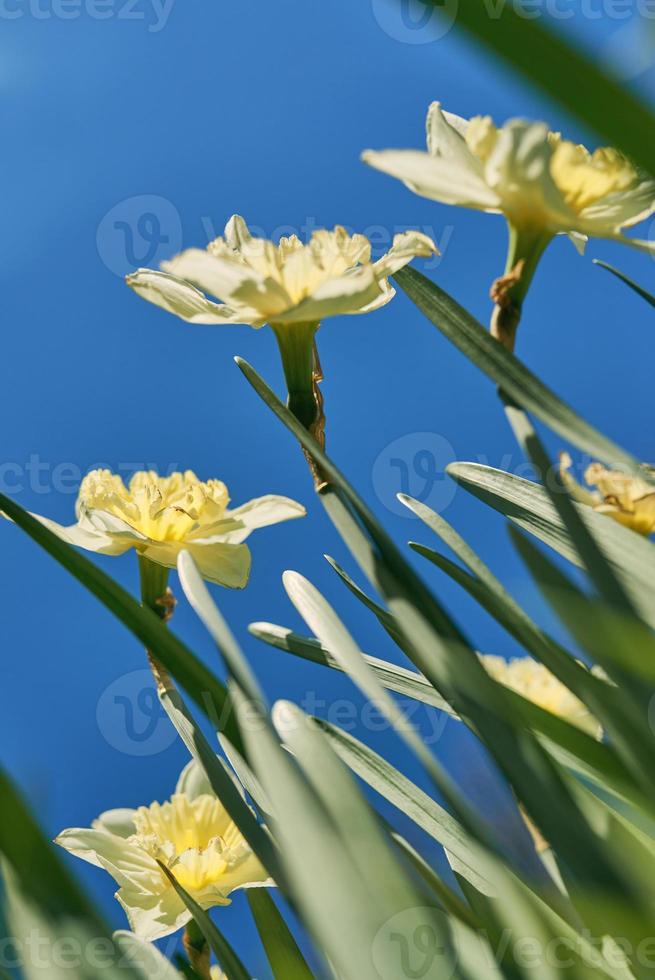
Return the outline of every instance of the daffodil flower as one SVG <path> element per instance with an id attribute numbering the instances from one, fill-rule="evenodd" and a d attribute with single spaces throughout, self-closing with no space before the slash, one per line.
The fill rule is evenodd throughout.
<path id="1" fill-rule="evenodd" d="M 210 581 L 232 588 L 243 588 L 248 581 L 251 559 L 249 548 L 243 543 L 253 530 L 303 516 L 306 510 L 298 503 L 286 497 L 269 495 L 254 499 L 234 509 L 228 509 L 229 499 L 227 487 L 219 480 L 200 481 L 192 471 L 162 477 L 153 471 L 137 472 L 126 487 L 121 478 L 108 470 L 96 470 L 88 473 L 81 484 L 76 506 L 77 524 L 65 526 L 35 514 L 41 522 L 66 542 L 100 554 L 119 555 L 132 548 L 144 559 L 167 568 L 175 568 L 179 551 L 185 549 L 191 553 L 202 575 Z"/>
<path id="2" fill-rule="evenodd" d="M 169 801 L 131 809 L 116 809 L 105 812 L 88 828 L 66 829 L 56 839 L 56 843 L 78 857 L 109 872 L 119 886 L 116 897 L 124 909 L 134 934 L 146 940 L 156 940 L 177 931 L 191 919 L 190 913 L 157 862 L 163 864 L 203 909 L 230 905 L 230 894 L 237 889 L 274 886 L 273 882 L 216 796 L 196 763 L 192 761 L 181 773 L 175 792 Z"/>
<path id="3" fill-rule="evenodd" d="M 235 214 L 227 223 L 224 234 L 205 249 L 192 248 L 162 264 L 162 271 L 141 269 L 128 276 L 126 282 L 138 295 L 193 324 L 246 324 L 258 329 L 268 323 L 275 332 L 282 358 L 289 395 L 289 407 L 306 427 L 321 437 L 322 405 L 317 388 L 318 372 L 314 344 L 315 332 L 325 317 L 368 313 L 385 305 L 396 295 L 387 278 L 418 256 L 429 256 L 438 251 L 432 239 L 416 230 L 395 235 L 390 252 L 372 262 L 370 241 L 362 234 L 351 235 L 342 227 L 315 231 L 306 245 L 295 235 L 281 238 L 278 244 L 252 236 L 243 218 Z"/>
<path id="4" fill-rule="evenodd" d="M 480 659 L 487 671 L 493 679 L 522 696 L 533 703 L 597 738 L 601 736 L 602 730 L 597 721 L 582 702 L 543 665 L 529 657 L 517 658 L 507 661 L 500 656 L 482 655 Z"/>
<path id="5" fill-rule="evenodd" d="M 430 106 L 427 118 L 427 152 L 407 149 L 364 152 L 363 160 L 374 168 L 402 180 L 412 191 L 431 200 L 505 215 L 510 228 L 510 246 L 505 274 L 497 281 L 493 295 L 499 305 L 515 305 L 517 314 L 544 248 L 556 234 L 568 234 L 581 252 L 589 236 L 616 240 L 650 252 L 655 251 L 655 243 L 627 237 L 622 232 L 655 212 L 655 181 L 632 165 L 619 151 L 602 147 L 590 153 L 585 147 L 563 139 L 543 123 L 514 119 L 498 129 L 489 116 L 466 119 L 442 110 L 437 101 Z"/>
<path id="6" fill-rule="evenodd" d="M 588 466 L 585 472 L 585 480 L 588 486 L 598 488 L 593 491 L 587 490 L 576 481 L 569 472 L 573 461 L 568 453 L 561 453 L 560 458 L 560 475 L 565 486 L 576 500 L 611 518 L 622 525 L 648 537 L 655 529 L 655 487 L 649 482 L 636 476 L 609 469 L 599 463 L 594 463 Z"/>

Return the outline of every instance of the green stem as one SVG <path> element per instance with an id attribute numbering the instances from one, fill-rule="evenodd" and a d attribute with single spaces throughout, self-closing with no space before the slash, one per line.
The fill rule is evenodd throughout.
<path id="1" fill-rule="evenodd" d="M 516 332 L 520 321 L 522 306 L 542 255 L 552 238 L 552 234 L 544 231 L 543 227 L 515 226 L 509 223 L 509 240 L 507 257 L 504 275 L 493 283 L 491 294 L 496 304 L 492 318 L 491 327 L 492 335 L 513 352 Z"/>
<path id="2" fill-rule="evenodd" d="M 314 339 L 319 323 L 299 323 L 297 324 L 271 324 L 276 337 L 281 356 L 288 394 L 288 407 L 301 424 L 311 432 L 319 420 L 320 404 L 317 400 L 316 384 L 314 374 Z"/>
<path id="3" fill-rule="evenodd" d="M 139 565 L 142 605 L 150 609 L 166 622 L 170 618 L 174 604 L 172 594 L 168 588 L 169 569 L 144 557 L 144 555 L 138 555 Z M 172 681 L 168 672 L 156 658 L 151 651 L 147 649 L 148 661 L 157 685 L 159 693 L 172 687 Z"/>
<path id="4" fill-rule="evenodd" d="M 210 967 L 210 951 L 208 943 L 194 919 L 190 919 L 186 926 L 183 938 L 183 943 L 191 965 L 198 976 L 210 980 L 211 976 Z"/>

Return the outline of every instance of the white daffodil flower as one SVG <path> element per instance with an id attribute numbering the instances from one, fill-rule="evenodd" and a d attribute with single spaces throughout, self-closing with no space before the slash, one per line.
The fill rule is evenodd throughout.
<path id="1" fill-rule="evenodd" d="M 589 236 L 616 240 L 654 254 L 655 242 L 625 237 L 623 229 L 637 224 L 655 211 L 655 180 L 635 168 L 618 150 L 602 148 L 590 153 L 586 148 L 563 139 L 543 123 L 514 119 L 498 129 L 490 117 L 473 117 L 470 121 L 442 110 L 439 103 L 431 104 L 427 119 L 427 152 L 408 149 L 364 152 L 363 160 L 374 168 L 402 180 L 411 190 L 431 200 L 505 215 L 511 236 L 504 273 L 494 281 L 490 292 L 495 305 L 490 331 L 504 346 L 513 351 L 523 301 L 545 248 L 556 234 L 567 234 L 582 253 Z"/>
<path id="2" fill-rule="evenodd" d="M 521 232 L 548 238 L 560 233 L 570 234 L 581 250 L 587 237 L 611 238 L 653 253 L 655 243 L 628 238 L 621 231 L 636 224 L 655 212 L 655 181 L 632 165 L 619 151 L 602 147 L 590 153 L 584 146 L 562 139 L 561 134 L 550 132 L 544 123 L 513 119 L 498 129 L 489 116 L 466 119 L 442 110 L 437 101 L 430 106 L 427 119 L 427 152 L 408 150 L 365 151 L 363 158 L 368 165 L 402 180 L 412 191 L 432 200 L 505 215 L 511 227 Z"/>
<path id="3" fill-rule="evenodd" d="M 390 251 L 374 263 L 371 259 L 371 244 L 363 234 L 350 235 L 339 225 L 333 231 L 316 230 L 306 245 L 295 235 L 281 238 L 278 244 L 252 236 L 243 218 L 235 214 L 226 225 L 224 235 L 211 242 L 206 249 L 188 249 L 162 265 L 162 271 L 140 269 L 126 278 L 127 284 L 140 296 L 189 322 L 205 324 L 239 323 L 258 328 L 268 323 L 275 327 L 318 323 L 328 316 L 367 313 L 388 303 L 395 293 L 387 278 L 418 256 L 429 256 L 438 251 L 433 241 L 421 232 L 406 232 L 395 236 Z M 213 302 L 208 296 L 216 297 L 221 303 Z"/>
<path id="4" fill-rule="evenodd" d="M 535 704 L 597 738 L 601 736 L 602 730 L 597 721 L 584 704 L 542 664 L 529 657 L 517 658 L 507 661 L 500 656 L 482 655 L 480 658 L 483 665 L 492 678 Z"/>
<path id="5" fill-rule="evenodd" d="M 269 495 L 254 499 L 234 509 L 228 509 L 229 497 L 226 485 L 218 480 L 200 481 L 191 470 L 162 478 L 152 471 L 137 472 L 126 487 L 121 478 L 108 470 L 96 470 L 88 473 L 81 484 L 76 506 L 77 524 L 63 526 L 45 517 L 34 515 L 42 523 L 66 542 L 100 554 L 119 555 L 133 547 L 141 557 L 171 569 L 175 567 L 180 550 L 185 549 L 191 553 L 202 575 L 208 580 L 230 588 L 242 588 L 247 584 L 251 562 L 250 549 L 243 543 L 253 530 L 303 516 L 306 512 L 302 505 L 286 497 Z"/>
<path id="6" fill-rule="evenodd" d="M 120 887 L 115 896 L 125 911 L 133 933 L 145 940 L 156 940 L 177 931 L 191 919 L 191 915 L 157 862 L 161 862 L 203 909 L 231 904 L 229 896 L 236 889 L 274 886 L 273 882 L 215 795 L 196 763 L 192 761 L 181 773 L 175 792 L 169 801 L 131 809 L 116 809 L 105 812 L 88 828 L 66 829 L 56 838 L 56 842 L 71 853 L 109 872 Z"/>

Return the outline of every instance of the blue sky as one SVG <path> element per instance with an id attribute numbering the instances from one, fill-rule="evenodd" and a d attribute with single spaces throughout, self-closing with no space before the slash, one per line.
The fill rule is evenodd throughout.
<path id="1" fill-rule="evenodd" d="M 437 38 L 432 24 L 416 29 L 420 7 L 405 7 L 405 22 L 391 0 L 281 0 L 277 4 L 136 0 L 7 0 L 1 5 L 0 72 L 4 135 L 3 355 L 0 371 L 4 413 L 1 488 L 30 509 L 69 523 L 79 479 L 91 466 L 185 468 L 226 481 L 235 504 L 269 491 L 294 496 L 308 507 L 307 519 L 254 535 L 252 581 L 244 593 L 214 592 L 271 697 L 288 697 L 326 714 L 345 698 L 362 707 L 344 679 L 269 650 L 247 636 L 246 626 L 256 619 L 300 627 L 280 583 L 284 568 L 301 570 L 336 604 L 364 651 L 398 660 L 399 655 L 338 582 L 322 557 L 326 551 L 355 572 L 344 547 L 314 499 L 305 465 L 292 440 L 252 392 L 231 359 L 239 353 L 281 391 L 281 374 L 271 332 L 185 325 L 133 296 L 120 277 L 136 262 L 156 262 L 183 246 L 204 245 L 236 211 L 266 233 L 340 224 L 384 238 L 411 226 L 434 235 L 444 255 L 425 270 L 484 322 L 489 315 L 488 287 L 504 266 L 505 229 L 501 219 L 433 204 L 359 163 L 365 147 L 422 146 L 426 106 L 435 98 L 458 114 L 542 117 L 573 138 L 594 143 L 594 137 L 453 30 Z M 2 762 L 15 775 L 49 833 L 89 823 L 102 809 L 165 799 L 187 757 L 161 720 L 145 743 L 132 739 L 114 696 L 131 698 L 137 726 L 148 722 L 148 701 L 142 701 L 144 656 L 135 640 L 37 547 L 8 524 L 1 528 L 5 699 L 0 720 Z M 556 629 L 510 546 L 503 520 L 444 481 L 439 468 L 452 460 L 474 460 L 518 471 L 522 463 L 490 384 L 402 296 L 374 315 L 327 321 L 319 332 L 330 451 L 400 543 L 430 537 L 394 500 L 402 467 L 435 456 L 437 477 L 414 472 L 408 488 L 439 506 L 532 613 Z M 650 408 L 652 311 L 591 263 L 592 256 L 613 262 L 652 289 L 654 266 L 650 257 L 597 241 L 582 260 L 563 239 L 549 247 L 527 301 L 518 349 L 523 359 L 594 424 L 646 460 L 653 460 Z M 619 51 L 625 65 L 634 64 L 627 22 L 614 18 L 609 0 L 560 23 L 596 52 Z M 437 750 L 470 793 L 488 799 L 481 760 L 454 721 L 440 727 L 425 713 L 421 730 L 438 735 Z M 501 654 L 516 652 L 499 630 L 433 569 L 420 567 L 482 651 Z M 268 976 L 240 899 L 220 920 L 258 978 Z M 115 926 L 124 924 L 108 876 L 70 860 Z M 217 655 L 191 612 L 180 602 L 173 626 L 210 665 Z M 128 588 L 137 589 L 136 559 L 130 555 L 101 563 Z M 420 779 L 390 735 L 357 731 Z M 650 94 L 653 73 L 645 71 L 633 83 Z M 411 828 L 402 825 L 415 842 L 435 853 Z"/>

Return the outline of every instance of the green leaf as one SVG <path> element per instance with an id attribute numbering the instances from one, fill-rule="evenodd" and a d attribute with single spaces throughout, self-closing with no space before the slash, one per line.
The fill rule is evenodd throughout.
<path id="1" fill-rule="evenodd" d="M 593 259 L 594 264 L 608 271 L 629 287 L 650 305 L 655 307 L 655 297 L 641 286 L 611 265 L 598 259 Z"/>
<path id="2" fill-rule="evenodd" d="M 456 857 L 462 873 L 476 888 L 486 894 L 494 894 L 494 887 L 478 869 L 480 846 L 462 827 L 453 816 L 378 754 L 348 733 L 320 719 L 315 719 L 316 724 L 324 731 L 336 753 L 365 782 L 412 820 L 435 840 Z"/>
<path id="3" fill-rule="evenodd" d="M 413 268 L 406 267 L 394 276 L 400 286 L 430 321 L 472 361 L 522 407 L 531 412 L 564 438 L 584 451 L 608 463 L 620 465 L 632 472 L 641 473 L 638 461 L 631 455 L 586 422 L 548 388 L 511 353 L 495 340 L 486 329 L 452 298 L 439 287 Z"/>
<path id="4" fill-rule="evenodd" d="M 252 975 L 246 969 L 230 944 L 206 912 L 189 894 L 178 881 L 175 876 L 163 862 L 158 861 L 159 866 L 192 916 L 194 921 L 227 975 L 228 980 L 252 980 Z"/>
<path id="5" fill-rule="evenodd" d="M 523 8 L 500 3 L 491 9 L 488 4 L 466 0 L 456 8 L 455 26 L 463 29 L 487 46 L 517 72 L 541 89 L 549 99 L 555 100 L 616 147 L 620 148 L 646 170 L 652 172 L 655 158 L 655 118 L 650 108 L 636 92 L 628 88 L 603 67 L 602 61 L 595 52 L 588 55 L 566 38 L 562 31 L 549 26 L 547 18 L 536 19 Z M 443 8 L 445 18 L 451 16 L 449 6 Z M 441 5 L 437 0 L 430 0 L 438 10 Z"/>
<path id="6" fill-rule="evenodd" d="M 247 898 L 275 980 L 313 980 L 313 976 L 295 940 L 281 914 L 269 893 L 263 889 L 248 889 Z"/>
<path id="7" fill-rule="evenodd" d="M 156 657 L 174 676 L 204 712 L 218 721 L 232 740 L 238 743 L 239 735 L 235 729 L 224 686 L 164 624 L 158 616 L 150 610 L 141 606 L 136 600 L 86 557 L 64 542 L 12 500 L 0 493 L 0 509 L 105 605 Z"/>
<path id="8" fill-rule="evenodd" d="M 180 980 L 180 973 L 175 968 L 152 943 L 144 940 L 128 930 L 120 930 L 115 932 L 113 936 L 114 942 L 121 952 L 125 960 L 141 972 L 145 977 L 156 978 L 156 980 Z"/>
<path id="9" fill-rule="evenodd" d="M 13 938 L 25 980 L 96 980 L 100 974 L 107 980 L 144 980 L 152 975 L 131 960 L 126 961 L 119 944 L 113 942 L 110 930 L 69 873 L 53 846 L 45 837 L 6 774 L 0 769 L 0 865 L 4 885 L 2 901 L 9 936 Z"/>
<path id="10" fill-rule="evenodd" d="M 567 531 L 543 488 L 532 482 L 497 469 L 474 463 L 456 463 L 450 465 L 447 471 L 458 483 L 474 495 L 547 544 L 570 561 L 580 566 L 580 559 Z M 652 584 L 655 579 L 655 549 L 650 541 L 583 504 L 574 504 L 581 518 L 593 533 L 605 557 L 612 566 L 640 614 L 646 621 L 655 627 L 655 614 L 652 601 Z"/>

